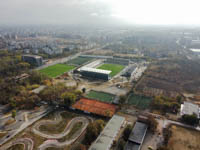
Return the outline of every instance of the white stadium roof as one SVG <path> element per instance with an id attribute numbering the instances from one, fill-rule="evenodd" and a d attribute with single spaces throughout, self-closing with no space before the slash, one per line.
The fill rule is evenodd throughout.
<path id="1" fill-rule="evenodd" d="M 82 67 L 81 69 L 80 67 L 80 72 L 84 71 L 91 72 L 99 73 L 104 74 L 110 74 L 112 71 L 100 69 L 93 68 L 87 67 Z"/>

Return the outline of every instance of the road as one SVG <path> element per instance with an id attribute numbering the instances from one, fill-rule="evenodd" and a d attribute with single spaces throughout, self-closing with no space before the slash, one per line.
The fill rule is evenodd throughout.
<path id="1" fill-rule="evenodd" d="M 46 64 L 35 69 L 35 70 L 39 70 L 47 67 L 50 66 L 61 63 L 64 63 L 79 56 L 83 54 L 83 52 L 79 52 L 81 53 L 78 53 L 74 55 L 73 55 L 63 58 L 56 60 L 49 64 Z"/>
<path id="2" fill-rule="evenodd" d="M 28 138 L 23 138 L 19 139 L 15 140 L 17 141 L 7 143 L 7 144 L 0 148 L 0 150 L 6 150 L 10 148 L 12 146 L 14 146 L 18 144 L 22 144 L 24 146 L 24 150 L 33 150 L 34 142 L 33 143 L 32 139 Z"/>
<path id="3" fill-rule="evenodd" d="M 3 130 L 6 131 L 7 131 L 7 135 L 0 139 L 0 145 L 2 145 L 19 133 L 32 124 L 46 115 L 53 110 L 51 108 L 47 108 L 41 107 L 39 110 L 35 111 L 21 111 L 17 113 L 16 117 L 16 121 L 10 125 L 6 126 L 5 126 Z M 25 119 L 26 114 L 32 115 L 32 118 L 26 119 Z"/>
<path id="4" fill-rule="evenodd" d="M 165 118 L 162 118 L 164 117 L 156 114 L 150 113 L 149 114 L 155 117 L 158 122 L 160 127 L 165 128 L 171 124 L 173 124 L 181 126 L 187 128 L 193 129 L 199 131 L 200 131 L 200 126 L 195 127 L 193 126 L 188 125 L 177 121 L 169 120 Z"/>

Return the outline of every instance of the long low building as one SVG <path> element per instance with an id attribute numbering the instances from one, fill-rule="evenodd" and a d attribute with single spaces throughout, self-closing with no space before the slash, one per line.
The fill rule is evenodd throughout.
<path id="1" fill-rule="evenodd" d="M 121 116 L 115 115 L 114 115 L 107 124 L 101 133 L 96 140 L 91 146 L 89 149 L 90 150 L 109 150 L 111 147 L 112 146 L 113 142 L 115 139 L 121 128 L 121 127 L 123 124 L 125 120 L 125 118 Z"/>
<path id="2" fill-rule="evenodd" d="M 130 135 L 127 143 L 125 147 L 125 150 L 140 150 L 146 134 L 148 126 L 147 124 L 140 122 L 137 121 Z"/>
<path id="3" fill-rule="evenodd" d="M 79 70 L 81 75 L 86 77 L 88 78 L 92 78 L 105 80 L 109 80 L 111 78 L 110 75 L 111 71 L 99 69 L 87 67 L 81 67 Z"/>

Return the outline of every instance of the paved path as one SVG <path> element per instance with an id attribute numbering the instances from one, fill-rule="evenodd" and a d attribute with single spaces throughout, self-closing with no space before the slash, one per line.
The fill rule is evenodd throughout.
<path id="1" fill-rule="evenodd" d="M 7 143 L 7 144 L 0 148 L 0 150 L 6 150 L 12 146 L 14 146 L 18 144 L 20 144 L 24 145 L 24 150 L 33 150 L 33 145 L 34 145 L 33 141 L 29 138 L 22 138 L 20 139 L 15 140 L 17 141 Z"/>
<path id="2" fill-rule="evenodd" d="M 70 140 L 67 140 L 63 142 L 59 142 L 59 141 L 55 139 L 56 140 L 48 140 L 44 142 L 44 143 L 39 146 L 39 150 L 44 150 L 49 147 L 63 147 L 71 144 L 75 142 L 81 135 L 86 129 L 89 123 L 89 120 L 87 118 L 83 117 L 77 117 L 73 119 L 68 123 L 68 124 L 64 133 L 62 133 L 55 138 L 61 137 L 59 138 L 61 138 L 67 135 L 71 130 L 76 123 L 82 122 L 83 124 L 80 130 L 77 131 Z"/>
<path id="3" fill-rule="evenodd" d="M 24 120 L 25 117 L 23 116 L 27 113 L 25 112 L 20 112 L 19 115 L 16 116 L 16 120 L 17 120 L 14 124 L 8 125 L 10 126 L 5 127 L 6 131 L 8 131 L 7 135 L 0 139 L 0 146 L 2 145 L 12 138 L 20 132 L 22 131 L 29 126 L 46 115 L 53 110 L 50 108 L 46 109 L 44 109 L 36 111 L 26 112 L 33 115 L 33 118 L 29 118 L 29 120 Z"/>
<path id="4" fill-rule="evenodd" d="M 59 123 L 62 119 L 61 115 L 59 115 L 63 112 L 57 112 L 54 120 L 44 120 L 37 123 L 33 126 L 32 131 L 36 134 L 40 136 L 52 140 L 47 140 L 41 145 L 39 147 L 40 150 L 44 150 L 49 147 L 61 147 L 66 146 L 71 144 L 84 132 L 87 127 L 89 123 L 89 119 L 85 117 L 76 117 L 71 120 L 66 126 L 63 132 L 59 133 L 60 134 L 55 134 L 45 133 L 40 131 L 39 128 L 42 125 L 51 124 L 55 125 Z M 78 131 L 74 134 L 72 139 L 64 141 L 65 142 L 59 142 L 58 139 L 60 139 L 66 136 L 67 136 L 76 123 L 78 123 L 81 122 L 83 124 L 80 130 Z"/>
<path id="5" fill-rule="evenodd" d="M 168 125 L 173 124 L 188 128 L 194 129 L 195 130 L 200 131 L 200 127 L 198 126 L 196 127 L 185 124 L 181 122 L 170 120 L 163 118 L 164 117 L 157 114 L 149 113 L 149 114 L 154 116 L 155 117 L 159 118 L 161 119 L 156 119 L 162 128 L 166 128 Z"/>

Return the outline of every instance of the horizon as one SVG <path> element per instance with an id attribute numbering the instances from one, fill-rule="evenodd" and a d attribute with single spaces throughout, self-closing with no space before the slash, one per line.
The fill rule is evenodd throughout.
<path id="1" fill-rule="evenodd" d="M 72 0 L 74 1 L 64 0 L 55 1 L 53 0 L 45 0 L 41 1 L 37 0 L 17 0 L 13 2 L 12 0 L 1 1 L 0 11 L 0 15 L 1 25 L 56 25 L 70 25 L 68 24 L 77 25 L 83 25 L 81 24 L 90 25 L 120 25 L 135 26 L 133 25 L 156 26 L 200 26 L 200 22 L 198 19 L 198 14 L 200 14 L 198 7 L 200 3 L 196 0 L 193 0 L 189 2 L 186 0 L 170 0 L 165 2 L 158 0 L 145 1 L 145 0 L 138 1 L 134 0 L 118 0 L 117 2 L 113 0 Z"/>

